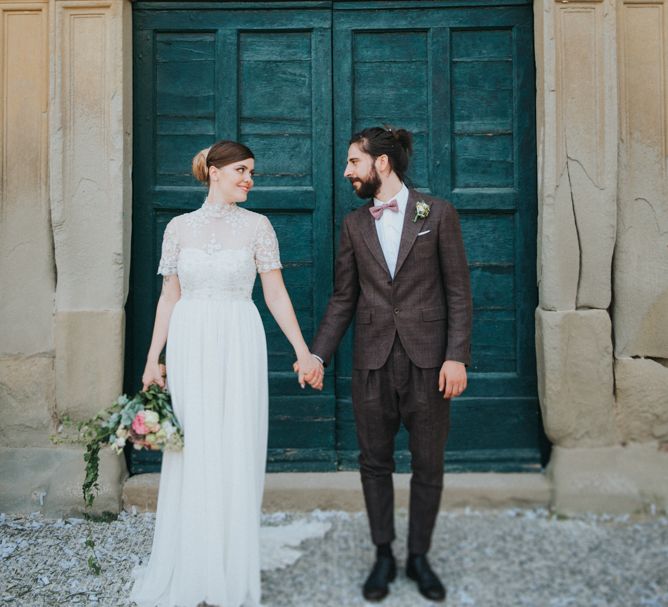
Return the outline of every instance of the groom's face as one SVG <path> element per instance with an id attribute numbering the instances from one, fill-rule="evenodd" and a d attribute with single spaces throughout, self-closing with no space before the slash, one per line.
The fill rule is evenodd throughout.
<path id="1" fill-rule="evenodd" d="M 347 163 L 344 175 L 351 183 L 357 195 L 363 199 L 373 198 L 380 188 L 382 184 L 380 177 L 376 169 L 373 157 L 361 150 L 358 144 L 354 143 L 349 146 Z"/>

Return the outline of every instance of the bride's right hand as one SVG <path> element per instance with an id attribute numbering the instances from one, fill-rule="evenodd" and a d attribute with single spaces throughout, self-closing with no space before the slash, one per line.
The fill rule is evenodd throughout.
<path id="1" fill-rule="evenodd" d="M 142 391 L 146 391 L 151 384 L 157 384 L 160 388 L 164 388 L 165 382 L 161 366 L 156 362 L 147 361 L 145 369 L 142 378 L 142 385 L 143 383 Z"/>

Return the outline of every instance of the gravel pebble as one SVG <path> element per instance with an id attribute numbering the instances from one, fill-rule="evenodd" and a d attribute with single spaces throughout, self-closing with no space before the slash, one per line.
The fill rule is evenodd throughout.
<path id="1" fill-rule="evenodd" d="M 429 559 L 448 587 L 447 607 L 668 607 L 668 517 L 649 517 L 644 519 L 592 515 L 563 519 L 543 510 L 512 510 L 496 511 L 459 511 L 440 514 Z M 86 525 L 82 519 L 47 519 L 38 514 L 26 515 L 0 514 L 0 604 L 15 607 L 130 606 L 131 570 L 149 555 L 155 515 L 122 513 L 114 522 L 93 524 L 97 550 L 103 569 L 100 577 L 87 572 Z M 302 556 L 290 567 L 262 572 L 264 606 L 269 607 L 349 607 L 366 605 L 359 591 L 373 559 L 365 514 L 314 511 L 308 514 L 274 513 L 263 517 L 263 526 L 280 526 L 298 521 L 330 523 L 330 529 L 323 538 L 308 539 L 299 546 Z M 418 594 L 413 583 L 401 571 L 383 607 L 426 607 L 432 604 Z M 394 547 L 400 565 L 404 562 L 407 519 L 406 511 L 397 512 L 397 538 Z"/>

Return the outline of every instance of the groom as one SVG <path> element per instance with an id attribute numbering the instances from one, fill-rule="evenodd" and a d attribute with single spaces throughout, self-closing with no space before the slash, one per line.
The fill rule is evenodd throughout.
<path id="1" fill-rule="evenodd" d="M 449 202 L 408 189 L 403 183 L 412 150 L 412 135 L 405 130 L 373 127 L 355 134 L 350 142 L 345 173 L 360 199 L 372 199 L 346 216 L 342 225 L 335 274 L 335 288 L 310 350 L 326 366 L 355 314 L 354 368 L 352 378 L 352 396 L 360 454 L 359 462 L 372 539 L 378 550 L 375 563 L 362 589 L 365 599 L 380 601 L 389 593 L 388 584 L 396 578 L 396 563 L 390 546 L 395 538 L 392 472 L 394 468 L 394 439 L 402 421 L 408 431 L 412 469 L 406 575 L 417 582 L 420 593 L 432 601 L 444 600 L 446 591 L 426 559 L 440 502 L 443 480 L 443 456 L 449 425 L 450 398 L 458 396 L 467 388 L 466 366 L 469 362 L 472 308 L 468 269 L 457 213 Z M 322 386 L 319 374 L 313 385 Z"/>

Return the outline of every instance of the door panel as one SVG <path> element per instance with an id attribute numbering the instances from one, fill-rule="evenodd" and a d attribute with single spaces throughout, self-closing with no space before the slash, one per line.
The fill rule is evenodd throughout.
<path id="1" fill-rule="evenodd" d="M 414 131 L 415 152 L 408 178 L 418 190 L 451 200 L 459 211 L 471 275 L 474 304 L 473 358 L 466 395 L 453 401 L 451 431 L 446 454 L 447 470 L 519 470 L 539 467 L 544 443 L 536 393 L 532 314 L 537 302 L 535 279 L 535 230 L 536 208 L 533 63 L 531 6 L 454 8 L 421 6 L 409 9 L 410 3 L 384 3 L 385 11 L 371 10 L 360 4 L 343 3 L 334 13 L 335 144 L 336 228 L 351 209 L 360 204 L 341 175 L 351 132 L 384 123 Z M 337 358 L 337 436 L 341 466 L 354 466 L 357 456 L 350 388 L 352 340 L 349 334 Z M 407 434 L 402 430 L 397 440 L 399 469 L 408 470 Z"/>
<path id="2" fill-rule="evenodd" d="M 207 192 L 190 175 L 190 162 L 195 153 L 220 138 L 236 139 L 248 145 L 256 155 L 256 183 L 246 207 L 269 216 L 279 239 L 284 278 L 306 339 L 312 339 L 315 319 L 322 315 L 332 275 L 331 83 L 326 75 L 331 73 L 331 10 L 181 10 L 156 11 L 151 4 L 138 4 L 135 10 L 135 146 L 133 255 L 131 298 L 129 302 L 127 390 L 137 390 L 150 338 L 154 310 L 160 287 L 160 277 L 155 276 L 164 228 L 173 216 L 200 207 Z M 336 465 L 334 387 L 322 394 L 299 389 L 291 369 L 294 358 L 292 348 L 265 307 L 258 278 L 253 296 L 261 314 L 267 335 L 270 378 L 270 416 L 269 467 L 275 469 L 334 469 Z M 133 453 L 132 472 L 156 469 L 160 457 Z"/>

